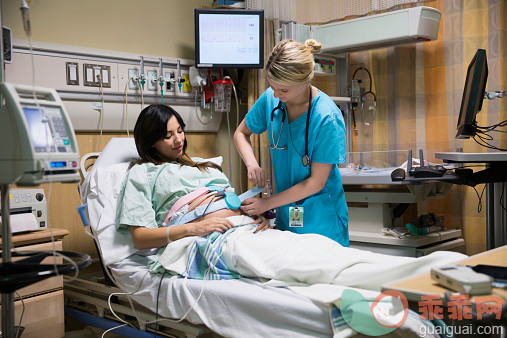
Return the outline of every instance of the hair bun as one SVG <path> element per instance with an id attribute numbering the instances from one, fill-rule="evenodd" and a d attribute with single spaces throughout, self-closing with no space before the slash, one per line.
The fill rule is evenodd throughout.
<path id="1" fill-rule="evenodd" d="M 305 46 L 306 46 L 311 49 L 312 54 L 313 53 L 317 53 L 321 50 L 322 44 L 314 39 L 307 39 L 305 42 Z"/>

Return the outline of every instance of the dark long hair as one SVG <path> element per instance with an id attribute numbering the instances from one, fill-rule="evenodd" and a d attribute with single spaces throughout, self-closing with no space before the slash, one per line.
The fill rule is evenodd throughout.
<path id="1" fill-rule="evenodd" d="M 171 107 L 164 105 L 150 105 L 141 111 L 134 128 L 134 137 L 137 150 L 141 158 L 137 164 L 150 162 L 156 164 L 161 164 L 166 162 L 161 158 L 159 152 L 153 147 L 156 142 L 166 137 L 167 133 L 167 124 L 169 119 L 174 115 L 184 132 L 186 126 L 180 115 Z M 211 167 L 222 171 L 221 167 L 211 162 L 198 163 L 194 161 L 186 154 L 187 144 L 187 140 L 185 137 L 182 155 L 176 161 L 182 165 L 196 167 L 202 171 Z"/>

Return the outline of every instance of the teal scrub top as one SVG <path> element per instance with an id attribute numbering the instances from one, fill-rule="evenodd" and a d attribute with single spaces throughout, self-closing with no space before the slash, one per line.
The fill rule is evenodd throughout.
<path id="1" fill-rule="evenodd" d="M 319 192 L 299 201 L 277 208 L 277 227 L 282 230 L 287 230 L 298 233 L 316 233 L 332 239 L 344 246 L 349 246 L 348 223 L 348 212 L 341 178 L 337 164 L 345 162 L 346 152 L 346 136 L 344 120 L 341 112 L 334 102 L 324 92 L 320 91 L 313 99 L 311 107 L 308 137 L 308 152 L 312 162 L 334 164 L 324 188 Z M 260 134 L 267 131 L 270 148 L 278 143 L 277 148 L 287 147 L 287 149 L 270 149 L 274 175 L 276 191 L 281 192 L 299 183 L 309 177 L 311 173 L 311 166 L 303 167 L 302 158 L 305 153 L 305 131 L 308 111 L 289 124 L 287 116 L 281 129 L 283 111 L 276 109 L 272 123 L 273 137 L 271 133 L 271 112 L 279 103 L 279 99 L 275 98 L 273 90 L 269 87 L 261 96 L 247 114 L 245 118 L 246 125 L 253 133 Z M 289 227 L 289 207 L 297 205 L 304 207 L 303 227 Z M 282 103 L 284 110 L 286 104 Z"/>

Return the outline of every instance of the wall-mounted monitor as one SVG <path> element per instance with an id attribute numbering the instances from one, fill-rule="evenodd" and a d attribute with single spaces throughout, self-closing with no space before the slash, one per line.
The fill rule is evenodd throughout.
<path id="1" fill-rule="evenodd" d="M 477 131 L 476 114 L 481 110 L 485 93 L 488 74 L 488 70 L 486 52 L 484 49 L 478 49 L 475 55 L 471 61 L 468 67 L 464 88 L 459 116 L 457 126 L 457 133 L 456 138 L 461 138 L 459 139 L 474 137 Z"/>
<path id="2" fill-rule="evenodd" d="M 263 68 L 264 64 L 264 14 L 263 10 L 222 9 L 195 9 L 194 15 L 195 19 L 195 60 L 197 68 Z"/>

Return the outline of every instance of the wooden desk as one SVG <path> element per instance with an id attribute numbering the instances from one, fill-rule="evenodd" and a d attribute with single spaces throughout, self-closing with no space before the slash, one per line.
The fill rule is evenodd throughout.
<path id="1" fill-rule="evenodd" d="M 65 332 L 64 319 L 64 309 L 63 280 L 62 276 L 54 276 L 20 289 L 14 295 L 14 299 L 15 325 L 18 325 L 23 306 L 19 299 L 18 294 L 23 298 L 25 307 L 21 326 L 25 327 L 21 337 L 64 337 Z M 49 230 L 39 230 L 31 232 L 12 235 L 12 241 L 13 251 L 17 250 L 24 251 L 53 251 L 53 246 Z M 55 250 L 62 250 L 62 239 L 70 232 L 67 230 L 53 229 L 52 234 L 55 241 L 54 246 Z M 51 256 L 42 261 L 43 264 L 50 264 L 54 261 Z M 13 257 L 12 261 L 20 260 L 20 257 Z M 57 263 L 61 264 L 62 259 L 57 257 Z"/>
<path id="2" fill-rule="evenodd" d="M 448 291 L 452 291 L 437 284 L 431 277 L 430 273 L 429 273 L 397 281 L 383 286 L 381 291 L 390 290 L 398 290 L 403 292 L 409 301 L 420 301 L 422 295 L 439 294 L 442 296 Z M 474 266 L 480 264 L 493 265 L 507 267 L 507 246 L 503 246 L 498 248 L 475 255 L 457 264 L 470 265 Z M 493 290 L 496 295 L 507 299 L 507 290 L 495 288 Z M 488 295 L 479 295 L 476 297 L 483 297 Z M 471 297 L 473 300 L 475 297 Z"/>

